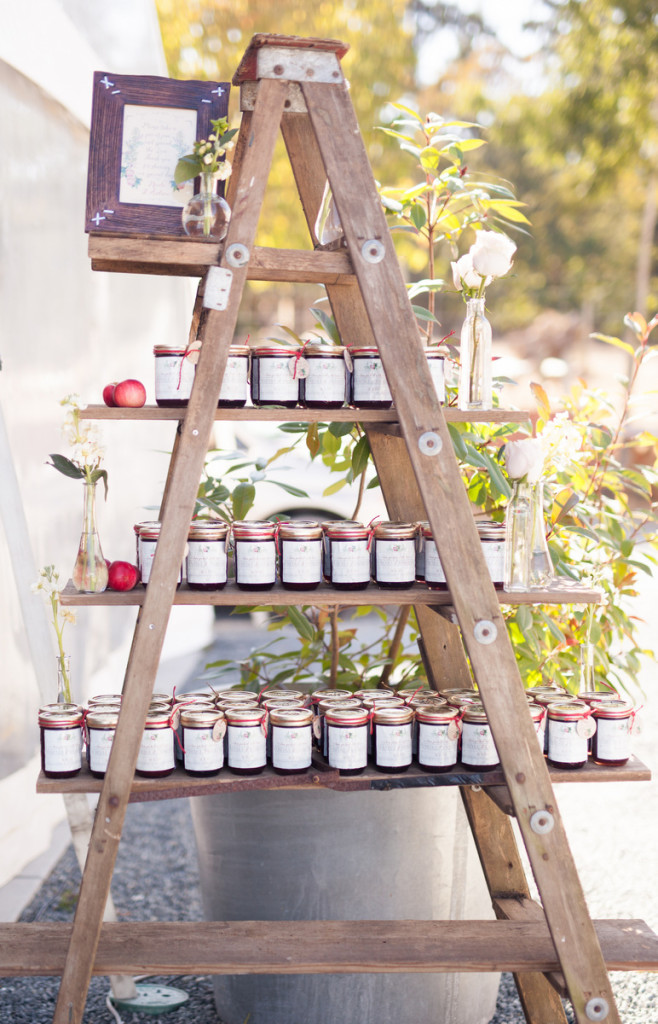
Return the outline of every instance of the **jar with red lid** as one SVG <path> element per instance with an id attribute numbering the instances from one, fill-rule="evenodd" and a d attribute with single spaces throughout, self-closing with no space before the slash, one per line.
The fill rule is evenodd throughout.
<path id="1" fill-rule="evenodd" d="M 596 730 L 592 742 L 592 758 L 598 764 L 620 766 L 626 763 L 631 755 L 630 742 L 635 714 L 635 709 L 632 703 L 621 699 L 616 700 L 594 701 L 590 704 L 596 724 Z"/>
<path id="2" fill-rule="evenodd" d="M 540 692 L 542 688 L 537 687 L 525 692 L 528 699 L 542 707 L 546 710 L 544 722 L 544 734 L 543 738 L 544 744 L 544 753 L 548 754 L 548 721 L 547 710 L 549 705 L 553 703 L 570 703 L 577 700 L 574 696 L 561 689 L 545 687 L 548 692 Z"/>
<path id="3" fill-rule="evenodd" d="M 414 718 L 414 710 L 405 706 L 397 707 L 389 704 L 373 708 L 373 754 L 376 770 L 385 773 L 405 772 L 412 764 L 412 725 Z"/>
<path id="4" fill-rule="evenodd" d="M 300 404 L 307 408 L 342 408 L 348 399 L 348 375 L 344 348 L 340 346 L 306 345 L 304 355 L 308 372 L 300 381 Z"/>
<path id="5" fill-rule="evenodd" d="M 419 767 L 425 772 L 444 773 L 454 769 L 458 759 L 458 749 L 461 732 L 461 723 L 460 710 L 444 704 L 418 704 L 415 709 L 417 728 L 417 754 Z"/>
<path id="6" fill-rule="evenodd" d="M 71 778 L 82 769 L 83 709 L 77 705 L 65 705 L 63 710 L 40 708 L 38 720 L 40 731 L 41 765 L 44 775 L 50 778 L 60 779 Z"/>
<path id="7" fill-rule="evenodd" d="M 190 589 L 204 591 L 212 591 L 221 589 L 226 585 L 228 569 L 227 546 L 228 525 L 222 521 L 199 520 L 192 523 L 189 531 L 186 564 L 186 573 L 187 583 Z"/>
<path id="8" fill-rule="evenodd" d="M 369 712 L 362 708 L 345 708 L 336 707 L 326 709 L 327 755 L 330 766 L 337 769 L 341 775 L 351 776 L 361 774 L 367 766 L 368 754 Z"/>
<path id="9" fill-rule="evenodd" d="M 596 730 L 596 723 L 592 714 L 592 710 L 586 703 L 575 700 L 566 702 L 562 701 L 549 704 L 547 708 L 548 720 L 548 763 L 557 768 L 566 769 L 578 769 L 585 765 L 588 755 L 588 742 Z"/>
<path id="10" fill-rule="evenodd" d="M 103 778 L 106 773 L 119 715 L 118 709 L 113 711 L 105 709 L 102 705 L 89 711 L 85 721 L 87 737 L 87 757 L 91 774 L 97 778 Z"/>
<path id="11" fill-rule="evenodd" d="M 236 346 L 230 346 L 217 404 L 219 408 L 238 408 L 246 405 L 249 375 L 250 347 L 246 346 Z"/>
<path id="12" fill-rule="evenodd" d="M 141 582 L 146 585 L 149 582 L 156 550 L 161 530 L 161 523 L 156 522 L 140 525 L 139 538 L 139 565 L 141 578 Z M 182 565 L 179 571 L 178 583 L 182 582 Z"/>
<path id="13" fill-rule="evenodd" d="M 498 767 L 500 762 L 490 725 L 484 708 L 481 704 L 473 703 L 462 707 L 462 734 L 461 761 L 464 766 L 482 772 L 490 771 Z"/>
<path id="14" fill-rule="evenodd" d="M 292 590 L 300 590 L 315 589 L 322 580 L 322 557 L 323 535 L 321 526 L 318 522 L 297 520 L 279 523 L 278 537 L 280 556 L 280 579 L 283 587 Z"/>
<path id="15" fill-rule="evenodd" d="M 349 525 L 332 522 L 325 530 L 329 545 L 329 583 L 337 589 L 348 590 L 357 590 L 364 589 L 369 585 L 371 576 L 371 558 L 370 554 L 371 532 L 366 526 L 354 523 Z"/>
<path id="16" fill-rule="evenodd" d="M 416 543 L 417 525 L 413 523 L 383 521 L 377 524 L 374 529 L 373 540 L 373 577 L 378 586 L 384 589 L 406 589 L 414 584 L 416 576 Z"/>
<path id="17" fill-rule="evenodd" d="M 156 404 L 160 407 L 183 407 L 187 406 L 195 376 L 195 364 L 189 356 L 185 347 L 172 347 L 164 345 L 156 345 L 154 349 L 155 363 L 155 396 Z"/>
<path id="18" fill-rule="evenodd" d="M 299 403 L 300 362 L 302 351 L 279 346 L 277 347 L 259 347 L 252 349 L 251 386 L 251 398 L 254 406 L 271 405 L 293 408 Z"/>
<path id="19" fill-rule="evenodd" d="M 378 348 L 368 347 L 350 348 L 350 356 L 353 364 L 351 384 L 351 392 L 350 403 L 357 408 L 388 409 L 392 406 L 392 397 Z"/>
<path id="20" fill-rule="evenodd" d="M 267 711 L 259 706 L 239 708 L 234 706 L 226 709 L 228 745 L 228 767 L 236 775 L 253 775 L 262 773 L 266 765 L 267 755 Z"/>
<path id="21" fill-rule="evenodd" d="M 235 564 L 235 577 L 238 588 L 245 590 L 270 590 L 276 580 L 276 537 L 277 525 L 267 521 L 235 521 L 232 527 Z"/>
<path id="22" fill-rule="evenodd" d="M 167 776 L 173 771 L 175 766 L 174 745 L 174 730 L 172 724 L 172 713 L 169 709 L 162 711 L 157 711 L 147 714 L 136 766 L 136 773 L 150 778 L 159 778 Z"/>
<path id="23" fill-rule="evenodd" d="M 273 770 L 278 774 L 297 774 L 307 772 L 311 765 L 312 751 L 312 733 L 313 711 L 308 708 L 277 708 L 270 711 L 270 727 L 272 748 L 271 753 Z"/>
<path id="24" fill-rule="evenodd" d="M 446 398 L 445 377 L 445 360 L 446 356 L 445 351 L 437 346 L 429 346 L 425 350 L 430 373 L 438 399 L 441 404 L 445 403 Z"/>
<path id="25" fill-rule="evenodd" d="M 226 721 L 224 713 L 217 709 L 207 709 L 196 707 L 181 708 L 180 719 L 182 758 L 183 769 L 190 775 L 203 777 L 216 776 L 224 765 L 224 738 L 226 731 Z"/>

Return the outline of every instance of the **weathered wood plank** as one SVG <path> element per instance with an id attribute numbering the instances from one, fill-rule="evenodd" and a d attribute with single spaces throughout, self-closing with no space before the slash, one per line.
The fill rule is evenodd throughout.
<path id="1" fill-rule="evenodd" d="M 291 422 L 347 422 L 356 421 L 372 424 L 398 423 L 398 414 L 396 410 L 373 410 L 348 407 L 337 409 L 308 409 L 300 407 L 292 410 L 274 407 L 258 407 L 246 406 L 242 408 L 218 409 L 215 414 L 215 419 L 225 421 L 269 421 L 278 423 Z M 101 420 L 147 420 L 180 420 L 184 418 L 185 408 L 170 408 L 147 405 L 140 408 L 111 408 L 104 405 L 89 405 L 80 411 L 80 419 Z M 444 407 L 446 422 L 525 422 L 529 415 L 523 411 L 499 409 L 479 414 L 472 414 L 450 407 Z"/>

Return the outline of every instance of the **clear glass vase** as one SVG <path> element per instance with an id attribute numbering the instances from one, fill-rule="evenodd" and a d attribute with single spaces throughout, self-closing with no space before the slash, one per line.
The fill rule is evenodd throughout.
<path id="1" fill-rule="evenodd" d="M 325 184 L 322 202 L 316 220 L 314 231 L 319 244 L 325 245 L 342 237 L 344 233 L 340 219 L 337 212 L 332 192 L 328 180 Z"/>
<path id="2" fill-rule="evenodd" d="M 506 511 L 505 570 L 503 589 L 507 592 L 525 591 L 529 589 L 531 553 L 532 547 L 532 526 L 533 518 L 532 497 L 533 485 L 524 480 L 515 480 L 513 484 L 513 492 Z"/>
<path id="3" fill-rule="evenodd" d="M 531 543 L 529 575 L 529 583 L 530 589 L 544 589 L 550 586 L 556 577 L 547 541 L 543 502 L 544 496 L 544 485 L 543 478 L 536 482 L 532 486 L 532 510 Z"/>
<path id="4" fill-rule="evenodd" d="M 108 568 L 101 547 L 96 520 L 96 483 L 83 482 L 84 496 L 83 524 L 78 553 L 73 570 L 72 577 L 73 584 L 78 591 L 92 593 L 105 591 L 108 580 Z"/>
<path id="5" fill-rule="evenodd" d="M 57 703 L 72 703 L 70 680 L 70 657 L 65 655 L 59 655 L 56 657 L 57 667 Z"/>
<path id="6" fill-rule="evenodd" d="M 460 373 L 458 397 L 458 408 L 464 410 L 490 409 L 492 405 L 492 382 L 491 365 L 492 333 L 491 326 L 485 315 L 485 298 L 467 299 L 467 315 L 462 327 L 460 341 Z"/>
<path id="7" fill-rule="evenodd" d="M 201 174 L 201 191 L 193 196 L 186 204 L 182 212 L 182 222 L 184 230 L 189 237 L 206 238 L 219 241 L 223 240 L 227 233 L 232 211 L 225 199 L 216 193 L 214 174 Z"/>

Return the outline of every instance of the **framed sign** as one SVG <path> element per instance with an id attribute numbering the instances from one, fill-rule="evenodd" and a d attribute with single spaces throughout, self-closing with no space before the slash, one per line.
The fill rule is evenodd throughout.
<path id="1" fill-rule="evenodd" d="M 173 80 L 154 76 L 125 76 L 96 71 L 94 81 L 86 208 L 85 231 L 148 235 L 182 236 L 181 209 L 198 188 L 198 179 L 175 187 L 174 172 L 179 157 L 191 152 L 194 141 L 211 133 L 211 120 L 227 116 L 230 84 L 223 82 Z"/>

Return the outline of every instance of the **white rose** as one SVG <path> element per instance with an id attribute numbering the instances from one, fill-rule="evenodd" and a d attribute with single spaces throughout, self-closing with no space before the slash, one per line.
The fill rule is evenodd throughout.
<path id="1" fill-rule="evenodd" d="M 500 232 L 492 231 L 477 231 L 475 243 L 471 246 L 470 253 L 474 270 L 480 275 L 484 276 L 501 277 L 508 273 L 511 268 L 516 245 L 508 236 Z"/>
<path id="2" fill-rule="evenodd" d="M 542 442 L 539 438 L 527 438 L 521 440 L 508 442 L 505 446 L 505 464 L 508 475 L 511 479 L 527 478 L 528 483 L 534 483 L 538 481 L 542 473 L 544 462 L 544 448 Z"/>
<path id="3" fill-rule="evenodd" d="M 482 284 L 482 276 L 475 271 L 470 253 L 461 256 L 458 261 L 451 263 L 454 285 L 457 290 L 460 290 L 464 287 L 470 289 L 479 289 Z M 491 279 L 488 279 L 484 284 L 489 284 Z"/>

